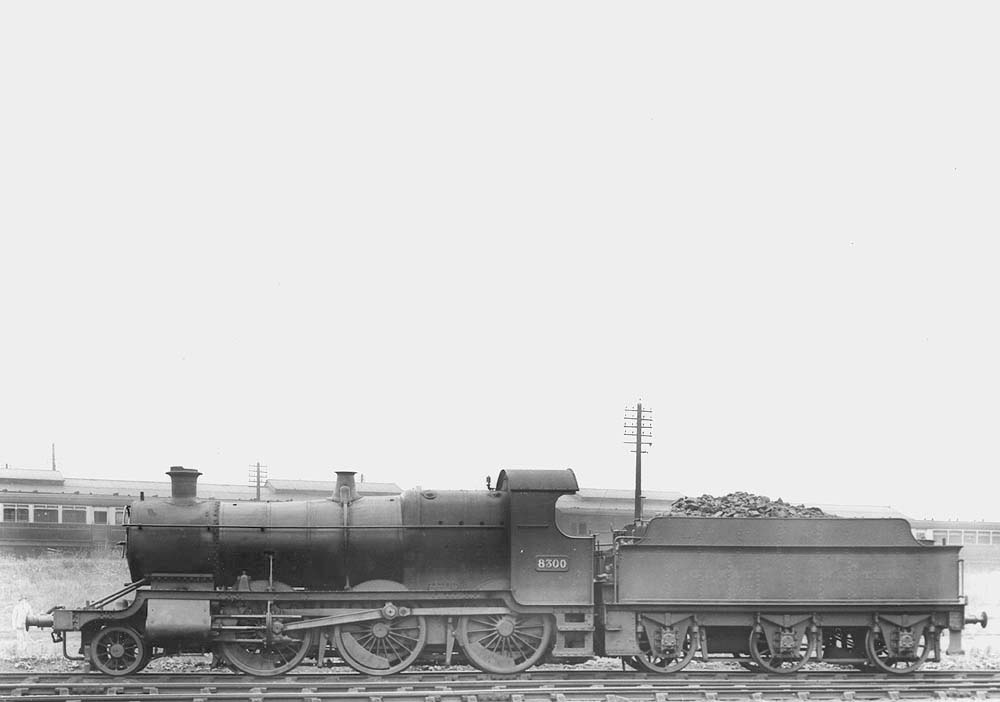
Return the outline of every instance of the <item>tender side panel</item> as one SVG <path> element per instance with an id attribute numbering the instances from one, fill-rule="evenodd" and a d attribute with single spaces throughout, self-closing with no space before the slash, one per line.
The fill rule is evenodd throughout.
<path id="1" fill-rule="evenodd" d="M 617 603 L 659 602 L 768 603 L 822 602 L 835 603 L 955 603 L 959 596 L 958 547 L 925 547 L 914 541 L 904 520 L 800 520 L 660 518 L 652 521 L 640 542 L 620 547 L 617 568 Z"/>
<path id="2" fill-rule="evenodd" d="M 619 604 L 680 602 L 691 603 L 860 603 L 955 602 L 958 597 L 957 549 L 895 549 L 888 547 L 861 549 L 810 547 L 704 547 L 634 546 L 621 548 L 618 563 L 617 600 Z"/>

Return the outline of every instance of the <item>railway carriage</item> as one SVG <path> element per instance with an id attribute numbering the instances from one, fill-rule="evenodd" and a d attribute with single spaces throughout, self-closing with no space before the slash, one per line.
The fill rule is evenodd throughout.
<path id="1" fill-rule="evenodd" d="M 556 500 L 578 489 L 570 470 L 510 470 L 501 472 L 494 489 L 475 491 L 410 490 L 394 496 L 358 496 L 351 473 L 341 472 L 331 499 L 297 502 L 253 503 L 198 499 L 196 485 L 199 471 L 171 468 L 172 497 L 132 503 L 128 520 L 126 553 L 133 583 L 82 609 L 62 609 L 28 620 L 31 625 L 53 627 L 53 638 L 65 646 L 68 632 L 80 632 L 80 652 L 98 671 L 120 676 L 140 671 L 154 655 L 211 650 L 230 667 L 253 676 L 286 673 L 308 657 L 321 665 L 334 656 L 364 674 L 387 676 L 418 662 L 469 663 L 491 674 L 513 674 L 545 660 L 576 660 L 596 655 L 620 656 L 633 667 L 665 673 L 679 670 L 697 655 L 734 657 L 745 665 L 773 672 L 794 671 L 811 659 L 908 672 L 940 654 L 940 634 L 949 629 L 950 651 L 958 651 L 965 619 L 957 548 L 918 545 L 903 520 L 797 520 L 657 518 L 617 534 L 613 547 L 599 548 L 591 536 L 567 536 L 556 526 Z"/>

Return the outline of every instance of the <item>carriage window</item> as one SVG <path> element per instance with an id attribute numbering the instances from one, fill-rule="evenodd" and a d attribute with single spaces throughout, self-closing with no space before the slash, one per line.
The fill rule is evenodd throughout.
<path id="1" fill-rule="evenodd" d="M 108 518 L 106 510 L 96 510 L 95 508 L 93 515 L 93 524 L 107 524 Z"/>
<path id="2" fill-rule="evenodd" d="M 5 504 L 3 507 L 3 522 L 27 522 L 29 519 L 28 505 L 24 504 Z"/>
<path id="3" fill-rule="evenodd" d="M 990 532 L 986 531 L 979 531 L 977 534 L 977 543 L 981 545 L 990 545 Z"/>
<path id="4" fill-rule="evenodd" d="M 124 509 L 116 509 L 115 512 L 115 517 L 114 517 L 116 525 L 120 525 L 124 523 Z"/>
<path id="5" fill-rule="evenodd" d="M 59 519 L 59 510 L 58 506 L 52 505 L 36 505 L 34 509 L 34 521 L 40 523 L 58 523 Z"/>
<path id="6" fill-rule="evenodd" d="M 86 509 L 81 507 L 63 507 L 62 514 L 62 523 L 77 523 L 79 524 L 86 523 Z"/>

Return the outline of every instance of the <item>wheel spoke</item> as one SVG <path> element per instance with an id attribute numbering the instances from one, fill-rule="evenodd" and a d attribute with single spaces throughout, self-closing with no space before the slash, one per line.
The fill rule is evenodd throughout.
<path id="1" fill-rule="evenodd" d="M 515 632 L 510 638 L 512 645 L 516 646 L 520 655 L 525 658 L 534 650 L 535 646 L 520 636 Z"/>
<path id="2" fill-rule="evenodd" d="M 403 641 L 415 642 L 419 639 L 415 636 L 410 635 L 397 631 L 392 631 L 389 635 L 396 640 Z"/>
<path id="3" fill-rule="evenodd" d="M 481 637 L 477 642 L 482 646 L 490 650 L 494 650 L 501 639 L 499 635 L 494 630 L 488 634 Z"/>
<path id="4" fill-rule="evenodd" d="M 394 661 L 398 661 L 404 658 L 406 655 L 400 655 L 400 648 L 392 639 L 390 634 L 384 641 L 385 647 L 386 647 L 387 657 Z"/>

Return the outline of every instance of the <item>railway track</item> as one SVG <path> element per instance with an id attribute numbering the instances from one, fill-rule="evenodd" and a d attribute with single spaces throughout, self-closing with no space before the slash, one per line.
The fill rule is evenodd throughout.
<path id="1" fill-rule="evenodd" d="M 836 699 L 840 700 L 909 699 L 1000 698 L 1000 671 L 929 671 L 904 677 L 824 671 L 777 676 L 740 671 L 704 671 L 662 676 L 606 671 L 575 671 L 557 670 L 497 678 L 478 673 L 432 672 L 377 678 L 316 672 L 269 678 L 253 678 L 228 674 L 145 674 L 114 679 L 92 674 L 0 674 L 0 700 L 82 702 L 139 700 L 143 702 L 204 702 L 246 700 L 257 702 L 288 700 L 356 702 L 669 702 L 680 700 L 791 700 Z"/>

